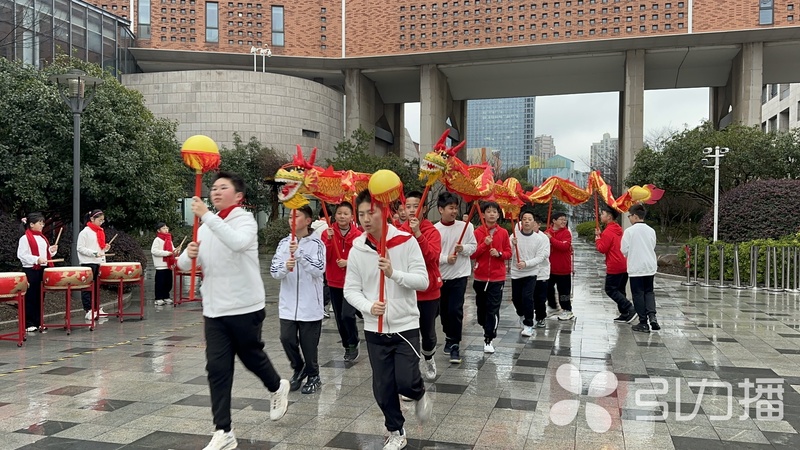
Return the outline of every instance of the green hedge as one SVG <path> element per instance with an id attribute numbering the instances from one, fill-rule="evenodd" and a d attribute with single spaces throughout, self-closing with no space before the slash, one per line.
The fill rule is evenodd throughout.
<path id="1" fill-rule="evenodd" d="M 691 256 L 692 276 L 694 272 L 694 247 L 697 243 L 697 273 L 698 279 L 703 279 L 705 271 L 705 255 L 706 245 L 709 245 L 709 281 L 719 280 L 719 249 L 724 248 L 724 280 L 732 281 L 734 276 L 734 244 L 718 241 L 713 245 L 709 239 L 702 237 L 695 237 L 686 243 L 690 248 Z M 766 267 L 766 247 L 778 247 L 778 266 L 780 268 L 781 248 L 800 247 L 800 235 L 791 235 L 778 239 L 760 239 L 738 243 L 738 253 L 740 280 L 741 284 L 748 284 L 750 280 L 751 249 L 754 245 L 759 247 L 759 253 L 757 269 L 758 275 L 757 279 L 759 284 L 763 284 Z M 685 247 L 678 251 L 678 256 L 682 262 L 686 261 Z"/>
<path id="2" fill-rule="evenodd" d="M 576 231 L 580 237 L 590 240 L 594 239 L 596 223 L 593 221 L 586 221 L 588 222 L 583 222 L 576 225 Z"/>
<path id="3" fill-rule="evenodd" d="M 291 229 L 287 220 L 282 219 L 278 219 L 271 222 L 267 223 L 266 227 L 258 231 L 259 241 L 259 245 L 266 248 L 269 251 L 274 251 L 281 239 L 287 236 L 291 233 Z"/>

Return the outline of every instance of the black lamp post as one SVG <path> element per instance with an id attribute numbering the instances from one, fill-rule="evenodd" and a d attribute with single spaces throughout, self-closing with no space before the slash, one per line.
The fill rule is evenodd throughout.
<path id="1" fill-rule="evenodd" d="M 75 266 L 79 265 L 77 249 L 77 243 L 80 224 L 80 151 L 81 115 L 92 99 L 96 91 L 96 87 L 103 83 L 102 79 L 90 76 L 78 69 L 71 69 L 65 74 L 50 76 L 50 80 L 58 84 L 60 94 L 73 113 L 74 131 L 73 156 L 73 211 L 72 232 L 71 263 Z M 90 90 L 89 95 L 85 97 L 85 91 L 88 86 Z"/>

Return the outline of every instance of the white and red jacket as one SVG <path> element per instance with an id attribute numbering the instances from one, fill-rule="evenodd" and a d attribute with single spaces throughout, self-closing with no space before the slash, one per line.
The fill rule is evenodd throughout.
<path id="1" fill-rule="evenodd" d="M 427 289 L 417 291 L 417 301 L 428 301 L 440 299 L 440 289 L 443 283 L 439 267 L 439 257 L 441 250 L 441 237 L 438 231 L 430 220 L 423 218 L 420 222 L 420 236 L 416 238 L 422 252 L 424 258 L 429 280 L 429 285 Z M 414 235 L 408 221 L 399 226 L 399 229 Z"/>
<path id="2" fill-rule="evenodd" d="M 355 239 L 363 233 L 352 224 L 347 233 L 343 234 L 338 225 L 334 225 L 321 233 L 320 237 L 326 248 L 326 263 L 325 276 L 329 287 L 338 288 L 343 288 L 346 274 L 346 268 L 339 267 L 337 263 L 338 258 L 347 260 Z M 334 233 L 333 237 L 329 236 L 327 230 L 332 229 Z"/>

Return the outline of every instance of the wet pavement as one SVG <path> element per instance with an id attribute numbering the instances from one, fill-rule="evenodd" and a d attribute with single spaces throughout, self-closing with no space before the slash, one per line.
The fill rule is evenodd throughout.
<path id="1" fill-rule="evenodd" d="M 503 304 L 495 354 L 483 354 L 482 331 L 474 319 L 474 294 L 467 291 L 463 363 L 451 366 L 441 349 L 435 357 L 440 374 L 426 386 L 434 403 L 432 420 L 422 425 L 413 415 L 413 403 L 404 404 L 409 448 L 594 449 L 741 449 L 800 448 L 800 372 L 800 295 L 680 286 L 680 280 L 657 277 L 656 294 L 662 331 L 646 334 L 632 332 L 629 324 L 615 324 L 616 307 L 602 292 L 604 270 L 601 257 L 587 244 L 576 245 L 575 321 L 548 320 L 546 329 L 536 329 L 533 337 L 523 338 L 510 300 Z M 0 449 L 202 449 L 213 431 L 205 373 L 201 312 L 199 303 L 159 308 L 152 306 L 152 272 L 147 282 L 146 320 L 107 321 L 93 331 L 75 328 L 70 336 L 58 329 L 30 337 L 22 349 L 10 342 L 0 342 Z M 358 362 L 346 364 L 333 319 L 324 321 L 319 355 L 323 388 L 314 395 L 291 393 L 288 414 L 278 422 L 269 421 L 268 392 L 237 360 L 233 396 L 233 424 L 241 449 L 314 448 L 381 449 L 385 433 L 382 416 L 371 393 L 371 372 L 364 344 Z M 292 375 L 278 339 L 277 284 L 267 275 L 268 261 L 262 261 L 269 300 L 264 333 L 268 354 L 283 377 Z"/>

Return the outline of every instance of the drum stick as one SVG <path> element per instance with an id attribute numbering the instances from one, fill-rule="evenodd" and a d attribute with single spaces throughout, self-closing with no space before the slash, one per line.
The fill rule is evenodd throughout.
<path id="1" fill-rule="evenodd" d="M 115 253 L 106 253 L 102 256 L 107 256 L 105 257 L 111 256 L 115 256 Z"/>
<path id="2" fill-rule="evenodd" d="M 59 242 L 61 235 L 63 231 L 63 227 L 61 227 L 58 234 L 54 244 L 55 245 L 57 246 Z"/>
<path id="3" fill-rule="evenodd" d="M 64 262 L 64 258 L 60 258 L 58 259 L 50 259 L 46 262 L 50 263 L 53 263 Z"/>
<path id="4" fill-rule="evenodd" d="M 115 240 L 118 235 L 119 234 L 115 234 L 112 238 L 107 244 L 110 245 Z"/>
<path id="5" fill-rule="evenodd" d="M 182 247 L 185 242 L 187 238 L 187 236 L 184 236 L 184 237 L 179 246 L 177 247 L 178 249 L 182 248 Z"/>

